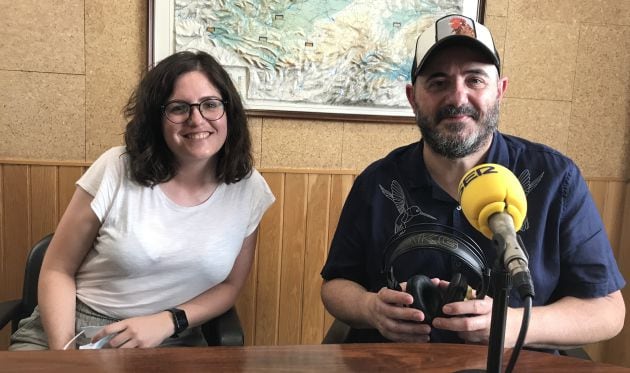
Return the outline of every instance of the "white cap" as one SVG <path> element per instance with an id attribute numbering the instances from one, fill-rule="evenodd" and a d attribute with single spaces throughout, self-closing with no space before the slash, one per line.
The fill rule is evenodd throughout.
<path id="1" fill-rule="evenodd" d="M 488 56 L 500 72 L 500 59 L 495 47 L 491 33 L 484 25 L 466 16 L 455 14 L 451 14 L 438 19 L 434 24 L 429 27 L 418 37 L 414 59 L 411 74 L 412 83 L 415 81 L 421 70 L 423 65 L 438 47 L 455 42 L 464 42 L 480 49 Z"/>

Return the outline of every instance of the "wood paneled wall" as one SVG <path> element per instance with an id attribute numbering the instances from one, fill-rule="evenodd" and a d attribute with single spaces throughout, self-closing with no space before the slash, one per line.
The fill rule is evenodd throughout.
<path id="1" fill-rule="evenodd" d="M 324 309 L 319 294 L 321 282 L 320 272 L 344 201 L 356 175 L 350 171 L 310 170 L 261 170 L 277 199 L 265 215 L 260 226 L 255 262 L 245 287 L 237 303 L 237 309 L 245 331 L 247 345 L 319 344 L 333 319 Z M 54 230 L 74 191 L 74 183 L 86 168 L 87 164 L 0 163 L 0 301 L 20 297 L 25 259 L 32 244 Z M 622 271 L 630 279 L 630 234 L 626 228 L 630 222 L 630 183 L 622 180 L 589 179 L 589 187 L 602 216 Z M 626 346 L 630 346 L 630 326 L 612 341 L 588 346 L 588 350 L 596 360 L 630 366 L 630 357 L 625 355 Z M 8 337 L 8 326 L 0 334 L 0 348 L 6 348 Z M 625 293 L 626 303 L 630 300 L 630 294 Z"/>
<path id="2" fill-rule="evenodd" d="M 354 179 L 353 174 L 309 173 L 300 173 L 276 171 L 262 171 L 277 199 L 262 220 L 259 233 L 256 260 L 244 292 L 240 298 L 237 308 L 246 332 L 246 343 L 252 345 L 305 344 L 320 343 L 332 319 L 324 310 L 319 293 L 322 280 L 319 274 L 325 260 L 329 243 L 334 231 L 342 205 Z"/>

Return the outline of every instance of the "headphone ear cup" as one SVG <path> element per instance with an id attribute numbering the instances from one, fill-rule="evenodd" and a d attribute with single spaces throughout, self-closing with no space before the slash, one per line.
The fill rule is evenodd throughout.
<path id="1" fill-rule="evenodd" d="M 468 289 L 468 284 L 465 277 L 460 273 L 455 273 L 451 279 L 450 283 L 446 290 L 444 297 L 444 304 L 461 301 L 464 300 Z"/>
<path id="2" fill-rule="evenodd" d="M 438 286 L 434 285 L 428 277 L 423 275 L 415 275 L 407 280 L 406 292 L 412 295 L 414 300 L 411 307 L 421 310 L 425 316 L 423 323 L 431 324 L 434 317 L 441 314 L 441 309 L 444 303 L 443 300 L 443 295 Z"/>

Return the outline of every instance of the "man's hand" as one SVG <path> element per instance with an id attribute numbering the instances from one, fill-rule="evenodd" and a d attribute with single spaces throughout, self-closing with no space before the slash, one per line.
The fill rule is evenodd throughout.
<path id="1" fill-rule="evenodd" d="M 440 329 L 456 331 L 461 338 L 470 343 L 483 343 L 487 344 L 489 340 L 492 306 L 493 302 L 492 298 L 486 296 L 484 299 L 477 300 L 477 299 L 454 302 L 443 306 L 443 310 L 444 314 L 453 316 L 449 318 L 439 317 L 434 319 L 433 326 Z"/>
<path id="2" fill-rule="evenodd" d="M 108 345 L 113 348 L 147 348 L 159 346 L 163 341 L 174 333 L 174 327 L 171 314 L 168 312 L 161 312 L 153 315 L 129 318 L 106 326 L 92 338 L 92 343 L 112 333 L 117 333 L 117 335 L 109 341 Z"/>
<path id="3" fill-rule="evenodd" d="M 431 329 L 429 325 L 419 323 L 424 320 L 424 314 L 420 311 L 416 309 L 408 307 L 403 307 L 409 305 L 414 301 L 410 294 L 404 292 L 388 289 L 384 287 L 377 293 L 368 293 L 367 303 L 366 307 L 370 323 L 385 337 L 390 340 L 397 342 L 428 342 Z"/>
<path id="4" fill-rule="evenodd" d="M 434 319 L 433 326 L 436 328 L 454 331 L 458 332 L 459 337 L 463 339 L 468 343 L 477 343 L 488 344 L 489 342 L 493 301 L 491 297 L 486 296 L 484 299 L 474 299 L 455 302 L 443 306 L 443 310 L 444 314 L 453 316 L 449 318 L 440 317 Z M 522 313 L 517 309 L 508 308 L 506 324 L 504 347 L 509 349 L 515 345 L 519 329 Z"/>

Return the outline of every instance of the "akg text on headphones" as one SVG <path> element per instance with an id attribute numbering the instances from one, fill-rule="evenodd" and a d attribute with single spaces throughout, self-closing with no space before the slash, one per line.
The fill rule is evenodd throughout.
<path id="1" fill-rule="evenodd" d="M 468 278 L 461 272 L 456 272 L 451 275 L 450 283 L 447 289 L 441 289 L 434 285 L 425 274 L 416 274 L 407 279 L 406 292 L 410 293 L 414 299 L 412 307 L 422 310 L 425 315 L 424 322 L 430 324 L 434 318 L 442 315 L 442 306 L 448 303 L 464 300 L 469 283 L 476 291 L 476 295 L 479 300 L 487 294 L 489 284 L 490 270 L 483 251 L 473 239 L 449 226 L 433 223 L 423 223 L 421 224 L 411 225 L 394 235 L 388 242 L 383 258 L 382 271 L 389 289 L 401 290 L 400 281 L 396 279 L 394 269 L 396 261 L 404 254 L 420 250 L 431 250 L 447 254 L 462 263 L 468 275 L 472 274 L 473 278 Z"/>

